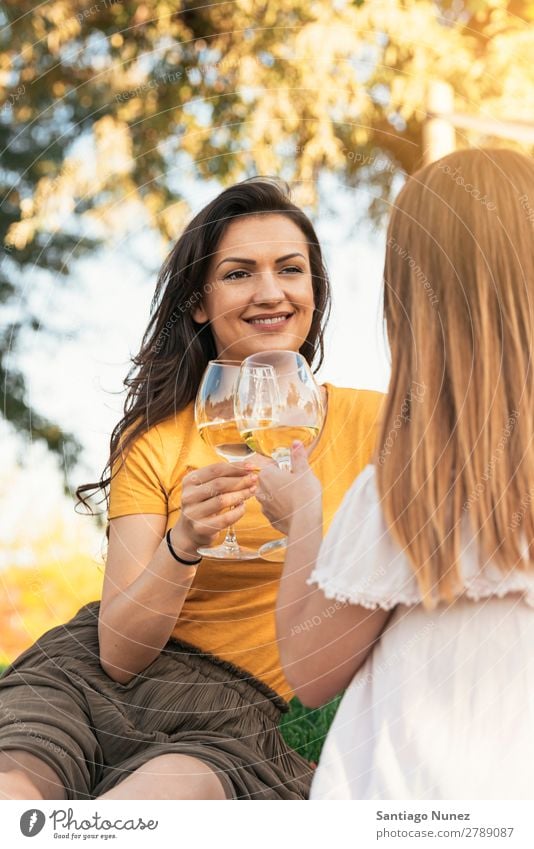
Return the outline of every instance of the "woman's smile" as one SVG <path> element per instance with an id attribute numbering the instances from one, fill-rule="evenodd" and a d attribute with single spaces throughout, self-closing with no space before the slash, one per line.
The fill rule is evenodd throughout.
<path id="1" fill-rule="evenodd" d="M 243 319 L 245 322 L 261 332 L 274 333 L 278 332 L 287 328 L 294 314 L 291 310 L 286 312 L 268 313 L 264 313 Z"/>

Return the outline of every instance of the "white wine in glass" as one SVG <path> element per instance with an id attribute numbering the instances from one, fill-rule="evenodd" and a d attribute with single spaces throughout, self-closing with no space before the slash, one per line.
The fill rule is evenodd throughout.
<path id="1" fill-rule="evenodd" d="M 235 417 L 240 434 L 251 450 L 274 459 L 281 468 L 291 469 L 291 447 L 294 440 L 300 440 L 307 448 L 318 436 L 324 423 L 324 410 L 320 390 L 306 361 L 301 354 L 290 351 L 272 351 L 250 356 L 243 361 L 237 386 L 235 400 Z M 286 539 L 268 542 L 259 549 L 260 556 L 270 560 L 282 560 L 285 555 Z"/>
<path id="2" fill-rule="evenodd" d="M 230 462 L 242 461 L 253 454 L 253 450 L 246 444 L 239 432 L 235 421 L 234 404 L 235 389 L 240 372 L 239 364 L 222 360 L 210 361 L 204 373 L 197 395 L 195 405 L 195 420 L 201 438 L 220 456 Z M 219 546 L 198 548 L 201 555 L 218 559 L 235 560 L 250 560 L 258 557 L 258 551 L 240 546 L 237 540 L 234 526 L 229 526 L 223 543 Z"/>
<path id="3" fill-rule="evenodd" d="M 295 440 L 300 440 L 306 448 L 316 439 L 319 433 L 319 427 L 275 424 L 267 420 L 260 420 L 255 427 L 242 433 L 243 438 L 248 446 L 255 452 L 268 457 L 278 458 L 279 465 L 285 464 L 289 450 Z"/>
<path id="4" fill-rule="evenodd" d="M 246 443 L 241 436 L 234 421 L 216 421 L 198 425 L 198 429 L 203 441 L 211 447 L 221 456 L 225 459 L 231 462 L 244 460 L 253 453 L 252 449 Z"/>

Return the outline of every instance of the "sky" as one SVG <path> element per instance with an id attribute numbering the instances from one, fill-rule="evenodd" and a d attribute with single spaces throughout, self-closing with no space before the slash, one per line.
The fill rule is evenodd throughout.
<path id="1" fill-rule="evenodd" d="M 74 486 L 98 478 L 107 460 L 110 432 L 121 416 L 123 397 L 123 380 L 146 327 L 158 264 L 156 240 L 140 232 L 118 246 L 111 245 L 97 255 L 75 263 L 67 283 L 51 285 L 36 280 L 31 293 L 32 305 L 45 326 L 54 326 L 56 334 L 31 333 L 23 337 L 18 362 L 25 373 L 32 403 L 37 410 L 77 436 L 84 448 L 83 455 L 72 477 Z M 383 232 L 373 232 L 369 226 L 357 224 L 366 199 L 354 190 L 337 192 L 336 201 L 315 222 L 332 282 L 333 310 L 327 334 L 325 362 L 317 378 L 339 385 L 386 391 L 389 377 L 388 355 L 381 317 L 382 267 L 385 237 Z M 22 450 L 17 438 L 1 438 L 0 458 L 10 483 L 9 492 L 0 490 L 0 537 L 5 541 L 24 529 L 30 503 L 35 534 L 45 528 L 51 514 L 61 513 L 67 526 L 81 534 L 81 544 L 94 554 L 99 546 L 98 537 L 86 532 L 88 520 L 73 513 L 72 503 L 62 495 L 60 474 L 56 463 L 38 443 Z M 211 186 L 200 191 L 197 184 L 190 204 L 193 214 L 219 190 Z M 47 493 L 38 510 L 39 493 Z"/>

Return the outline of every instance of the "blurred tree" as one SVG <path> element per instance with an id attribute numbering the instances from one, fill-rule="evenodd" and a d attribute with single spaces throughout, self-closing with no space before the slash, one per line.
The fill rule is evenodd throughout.
<path id="1" fill-rule="evenodd" d="M 12 659 L 48 628 L 65 621 L 88 601 L 100 598 L 105 560 L 105 546 L 100 533 L 92 523 L 79 521 L 73 512 L 71 499 L 64 494 L 60 481 L 53 473 L 56 463 L 54 455 L 48 452 L 44 444 L 33 442 L 20 462 L 15 455 L 16 437 L 9 433 L 2 443 L 4 454 L 0 479 L 0 538 L 2 542 L 0 549 L 0 664 Z"/>
<path id="2" fill-rule="evenodd" d="M 62 553 L 61 562 L 44 557 L 36 546 L 35 555 L 41 557 L 38 568 L 11 566 L 0 574 L 0 620 L 2 624 L 0 640 L 0 665 L 9 663 L 47 630 L 68 620 L 86 603 L 100 599 L 103 579 L 103 568 L 86 556 L 80 556 L 79 552 Z"/>
<path id="3" fill-rule="evenodd" d="M 20 430 L 45 438 L 50 447 L 74 458 L 77 443 L 37 416 L 26 397 L 23 377 L 10 363 L 21 325 L 39 326 L 38 320 L 22 308 L 13 319 L 13 304 L 24 305 L 23 282 L 36 265 L 68 280 L 70 260 L 107 238 L 149 226 L 161 234 L 163 244 L 176 235 L 187 214 L 179 179 L 188 167 L 198 178 L 215 178 L 223 185 L 256 173 L 277 173 L 294 182 L 296 201 L 313 209 L 318 199 L 318 179 L 324 171 L 336 172 L 348 186 L 367 186 L 370 215 L 376 220 L 385 214 L 394 189 L 394 174 L 411 172 L 421 164 L 427 81 L 441 78 L 454 86 L 457 108 L 501 118 L 531 119 L 530 97 L 534 80 L 534 3 L 529 0 L 311 0 L 239 0 L 201 4 L 171 0 L 86 0 L 52 0 L 38 5 L 28 0 L 5 0 L 0 3 L 0 142 L 2 146 L 0 234 L 7 251 L 0 268 L 0 295 L 4 316 L 0 329 L 0 374 L 3 396 L 2 414 Z M 464 133 L 458 145 L 495 142 Z"/>

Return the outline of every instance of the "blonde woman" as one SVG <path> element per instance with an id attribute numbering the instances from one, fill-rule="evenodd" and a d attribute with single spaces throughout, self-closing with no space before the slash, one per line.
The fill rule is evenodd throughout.
<path id="1" fill-rule="evenodd" d="M 290 538 L 278 599 L 277 624 L 282 663 L 288 680 L 305 704 L 318 706 L 346 688 L 313 781 L 311 799 L 529 799 L 534 797 L 534 574 L 532 563 L 534 528 L 534 384 L 532 368 L 534 317 L 534 163 L 518 153 L 505 150 L 459 151 L 419 171 L 407 181 L 394 206 L 389 226 L 385 270 L 384 310 L 391 350 L 391 380 L 375 456 L 351 487 L 321 546 L 321 485 L 311 471 L 301 447 L 295 447 L 293 476 L 271 467 L 262 472 L 259 494 L 266 515 Z M 312 629 L 299 626 L 309 620 L 318 624 Z"/>

